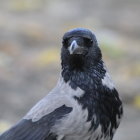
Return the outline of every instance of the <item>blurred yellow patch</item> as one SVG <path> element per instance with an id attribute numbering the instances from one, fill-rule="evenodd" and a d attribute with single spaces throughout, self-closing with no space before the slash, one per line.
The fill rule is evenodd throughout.
<path id="1" fill-rule="evenodd" d="M 11 125 L 10 123 L 4 121 L 0 121 L 0 133 L 1 133 L 8 129 Z"/>
<path id="2" fill-rule="evenodd" d="M 9 3 L 9 8 L 16 11 L 24 11 L 38 9 L 42 6 L 45 2 L 44 2 L 40 0 L 13 0 L 9 2 L 10 4 Z"/>
<path id="3" fill-rule="evenodd" d="M 36 62 L 35 62 L 38 66 L 43 67 L 49 64 L 51 64 L 55 63 L 55 64 L 59 62 L 60 60 L 60 51 L 58 49 L 52 48 L 54 49 L 50 49 L 42 51 L 36 59 Z"/>
<path id="4" fill-rule="evenodd" d="M 136 76 L 134 77 L 140 76 L 140 64 L 138 63 L 139 64 L 133 64 L 135 65 L 132 64 L 131 68 L 130 71 L 131 69 L 130 73 L 133 77 Z"/>
<path id="5" fill-rule="evenodd" d="M 133 102 L 136 107 L 140 109 L 140 95 L 138 95 L 134 98 L 134 102 Z"/>

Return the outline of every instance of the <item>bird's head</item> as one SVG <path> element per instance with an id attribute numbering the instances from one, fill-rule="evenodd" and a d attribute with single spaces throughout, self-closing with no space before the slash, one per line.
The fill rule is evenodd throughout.
<path id="1" fill-rule="evenodd" d="M 73 70 L 74 69 L 79 70 L 83 70 L 90 67 L 92 64 L 92 66 L 97 64 L 101 59 L 102 55 L 101 54 L 100 47 L 99 49 L 98 44 L 95 36 L 90 30 L 82 28 L 78 28 L 71 30 L 65 33 L 63 37 L 62 46 L 61 55 L 62 63 L 62 67 L 68 67 Z"/>

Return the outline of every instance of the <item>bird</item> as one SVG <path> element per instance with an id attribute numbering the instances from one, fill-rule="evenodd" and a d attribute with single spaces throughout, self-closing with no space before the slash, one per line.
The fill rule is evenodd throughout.
<path id="1" fill-rule="evenodd" d="M 65 32 L 62 39 L 61 56 L 61 71 L 56 85 L 49 93 L 27 112 L 27 114 L 18 122 L 16 124 L 0 135 L 0 140 L 112 140 L 115 133 L 121 121 L 123 114 L 123 106 L 122 102 L 104 62 L 102 57 L 102 53 L 97 41 L 95 34 L 91 30 L 84 28 L 75 28 Z"/>

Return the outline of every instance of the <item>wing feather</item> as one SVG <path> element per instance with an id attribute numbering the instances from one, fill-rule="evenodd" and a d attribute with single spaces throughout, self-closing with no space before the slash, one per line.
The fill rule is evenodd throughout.
<path id="1" fill-rule="evenodd" d="M 53 140 L 57 137 L 56 135 L 51 133 L 51 131 L 50 131 L 52 127 L 56 122 L 57 121 L 63 118 L 67 114 L 69 114 L 72 110 L 72 108 L 64 105 L 56 109 L 52 112 L 51 113 L 44 116 L 39 120 L 35 122 L 32 122 L 32 120 L 23 119 L 18 123 L 14 126 L 5 132 L 0 136 L 0 140 L 45 140 L 45 139 L 49 140 Z"/>

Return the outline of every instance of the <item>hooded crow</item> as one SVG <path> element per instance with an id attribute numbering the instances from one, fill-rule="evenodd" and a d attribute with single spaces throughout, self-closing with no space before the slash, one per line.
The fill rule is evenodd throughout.
<path id="1" fill-rule="evenodd" d="M 82 28 L 76 28 L 65 33 L 63 37 L 62 47 L 61 52 L 61 63 L 62 67 L 61 74 L 59 78 L 58 82 L 54 89 L 53 89 L 26 114 L 18 123 L 5 132 L 0 136 L 0 140 L 112 140 L 115 132 L 119 125 L 122 117 L 123 112 L 122 103 L 120 99 L 117 91 L 113 83 L 102 59 L 102 55 L 95 36 L 90 30 Z"/>

